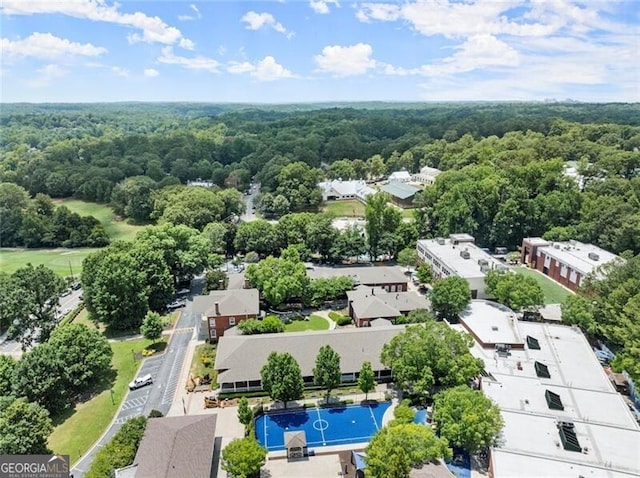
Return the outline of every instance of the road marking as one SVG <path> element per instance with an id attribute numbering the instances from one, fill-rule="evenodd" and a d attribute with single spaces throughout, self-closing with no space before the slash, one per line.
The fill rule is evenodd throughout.
<path id="1" fill-rule="evenodd" d="M 321 433 L 323 445 L 326 445 L 326 440 L 324 434 L 324 427 L 319 427 Z M 317 413 L 318 417 L 318 421 L 322 422 L 324 420 L 321 418 L 320 409 L 318 408 L 316 408 Z M 328 421 L 327 423 L 327 428 L 328 426 Z"/>

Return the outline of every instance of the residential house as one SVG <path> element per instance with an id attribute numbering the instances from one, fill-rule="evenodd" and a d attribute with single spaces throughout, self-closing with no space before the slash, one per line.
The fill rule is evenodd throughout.
<path id="1" fill-rule="evenodd" d="M 566 242 L 551 242 L 538 237 L 523 239 L 521 250 L 521 262 L 541 272 L 550 278 L 575 292 L 588 274 L 601 274 L 601 266 L 617 261 L 622 263 L 623 259 L 618 256 L 591 244 L 586 244 L 573 240 Z"/>
<path id="2" fill-rule="evenodd" d="M 453 276 L 464 278 L 469 284 L 472 298 L 488 298 L 485 292 L 485 278 L 488 272 L 493 269 L 502 270 L 508 270 L 507 266 L 476 245 L 474 237 L 468 234 L 453 234 L 446 238 L 440 238 L 417 241 L 417 250 L 420 260 L 431 265 L 435 279 Z"/>
<path id="3" fill-rule="evenodd" d="M 382 288 L 364 286 L 360 286 L 354 290 L 347 292 L 349 316 L 352 318 L 357 327 L 370 327 L 373 321 L 380 319 L 387 319 L 391 324 L 395 324 L 397 318 L 402 315 L 407 315 L 410 311 L 420 309 L 430 309 L 430 302 L 424 297 L 412 291 L 404 292 L 388 292 Z"/>
<path id="4" fill-rule="evenodd" d="M 362 266 L 358 267 L 340 267 L 328 268 L 324 267 L 307 270 L 307 275 L 311 278 L 324 278 L 342 276 L 352 277 L 356 285 L 363 285 L 371 287 L 380 287 L 389 292 L 398 292 L 407 291 L 408 285 L 408 279 L 401 268 L 393 266 L 381 266 L 377 267 L 367 266 Z"/>
<path id="5" fill-rule="evenodd" d="M 442 171 L 438 169 L 426 166 L 421 168 L 420 172 L 413 175 L 412 177 L 412 181 L 426 185 L 430 185 L 434 184 L 437 177 Z"/>
<path id="6" fill-rule="evenodd" d="M 116 476 L 142 478 L 181 478 L 185 477 L 212 478 L 217 475 L 217 470 L 214 466 L 214 451 L 216 444 L 216 431 L 217 415 L 195 415 L 191 416 L 163 417 L 149 419 L 132 465 L 116 472 Z"/>
<path id="7" fill-rule="evenodd" d="M 225 330 L 235 326 L 242 321 L 251 318 L 256 318 L 260 315 L 259 298 L 259 291 L 255 289 L 212 290 L 209 295 L 195 296 L 193 300 L 193 313 L 200 318 L 200 337 L 207 338 L 215 342 L 224 335 Z"/>

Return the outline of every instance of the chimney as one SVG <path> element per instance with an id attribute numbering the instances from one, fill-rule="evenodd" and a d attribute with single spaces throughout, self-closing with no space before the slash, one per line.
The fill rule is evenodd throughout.
<path id="1" fill-rule="evenodd" d="M 216 315 L 220 315 L 219 306 L 219 302 L 215 302 L 215 313 Z"/>

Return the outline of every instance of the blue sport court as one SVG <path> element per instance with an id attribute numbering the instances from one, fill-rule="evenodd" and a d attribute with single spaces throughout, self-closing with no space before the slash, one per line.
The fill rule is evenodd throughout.
<path id="1" fill-rule="evenodd" d="M 390 407 L 390 402 L 383 403 L 332 408 L 314 408 L 298 411 L 264 415 L 256 419 L 255 426 L 258 441 L 269 451 L 277 451 L 284 450 L 284 433 L 288 431 L 305 431 L 308 448 L 367 442 L 382 426 L 382 419 L 385 412 Z"/>

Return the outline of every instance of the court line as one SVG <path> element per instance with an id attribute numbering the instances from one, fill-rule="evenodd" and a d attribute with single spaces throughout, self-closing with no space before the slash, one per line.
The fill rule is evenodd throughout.
<path id="1" fill-rule="evenodd" d="M 377 423 L 376 419 L 371 407 L 369 406 L 368 406 L 370 413 L 377 430 L 380 430 L 380 428 Z"/>
<path id="2" fill-rule="evenodd" d="M 265 448 L 269 449 L 268 448 L 268 444 L 267 427 L 267 423 L 266 416 L 264 420 L 263 419 L 264 436 L 265 444 Z"/>
<path id="3" fill-rule="evenodd" d="M 327 443 L 326 442 L 323 429 L 322 426 L 322 419 L 319 408 L 316 408 L 317 413 L 318 417 L 318 420 L 320 424 L 320 430 L 322 438 L 322 442 L 325 443 Z M 328 420 L 327 423 L 329 424 Z"/>

